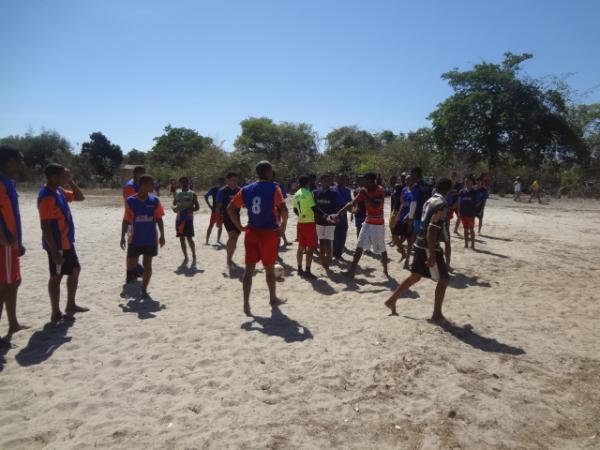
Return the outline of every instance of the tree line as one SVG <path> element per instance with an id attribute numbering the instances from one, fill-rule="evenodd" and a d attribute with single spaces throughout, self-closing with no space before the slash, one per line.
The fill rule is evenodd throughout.
<path id="1" fill-rule="evenodd" d="M 24 153 L 27 167 L 26 180 L 38 180 L 46 164 L 52 161 L 68 165 L 78 180 L 108 185 L 121 183 L 116 176 L 118 168 L 124 164 L 145 164 L 150 173 L 164 181 L 184 175 L 192 176 L 200 184 L 207 184 L 229 171 L 237 172 L 243 178 L 251 178 L 256 161 L 267 159 L 273 163 L 279 179 L 293 179 L 302 174 L 328 171 L 352 174 L 369 171 L 379 173 L 384 180 L 418 165 L 431 176 L 446 175 L 450 172 L 490 172 L 493 181 L 492 188 L 497 191 L 508 191 L 515 176 L 539 178 L 545 185 L 566 186 L 589 180 L 600 181 L 600 104 L 576 104 L 567 83 L 529 78 L 522 71 L 522 64 L 533 55 L 505 53 L 502 63 L 481 62 L 466 70 L 454 69 L 442 75 L 454 92 L 428 116 L 432 126 L 405 133 L 388 130 L 372 132 L 353 126 L 344 126 L 333 130 L 321 138 L 309 123 L 276 122 L 267 117 L 250 117 L 240 123 L 241 131 L 234 143 L 234 151 L 226 152 L 220 144 L 192 129 L 167 125 L 160 136 L 155 137 L 153 147 L 145 152 L 135 149 L 125 153 L 101 132 L 93 132 L 77 154 L 69 142 L 54 130 L 4 137 L 0 142 L 14 145 Z"/>

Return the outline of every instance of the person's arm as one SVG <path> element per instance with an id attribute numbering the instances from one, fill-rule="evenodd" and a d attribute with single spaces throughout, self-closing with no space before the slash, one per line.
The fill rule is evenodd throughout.
<path id="1" fill-rule="evenodd" d="M 210 209 L 210 210 L 214 212 L 215 210 L 214 205 L 211 205 L 211 204 L 208 199 L 212 196 L 212 194 L 213 190 L 211 189 L 204 194 L 204 198 L 206 203 Z"/>
<path id="2" fill-rule="evenodd" d="M 124 251 L 126 247 L 126 240 L 125 238 L 129 224 L 125 218 L 124 218 L 122 222 L 121 237 L 120 242 L 120 246 Z"/>
<path id="3" fill-rule="evenodd" d="M 43 238 L 47 245 L 49 249 L 50 254 L 53 260 L 56 265 L 61 265 L 64 261 L 64 257 L 59 253 L 54 241 L 53 237 L 52 226 L 52 220 L 45 219 L 41 221 L 42 234 Z"/>
<path id="4" fill-rule="evenodd" d="M 286 204 L 284 203 L 283 202 L 280 208 L 281 220 L 280 230 L 280 234 L 285 235 L 285 233 L 289 216 L 289 212 Z"/>
<path id="5" fill-rule="evenodd" d="M 193 197 L 193 209 L 195 212 L 199 210 L 200 208 L 200 206 L 197 195 L 194 192 Z"/>
<path id="6" fill-rule="evenodd" d="M 236 227 L 241 234 L 244 229 L 241 223 L 241 217 L 237 214 L 236 209 L 241 209 L 244 203 L 243 198 L 243 190 L 240 190 L 234 197 L 229 204 L 226 210 L 230 220 Z"/>
<path id="7" fill-rule="evenodd" d="M 438 210 L 433 216 L 427 230 L 428 252 L 427 266 L 431 267 L 435 265 L 436 251 L 435 247 L 436 247 L 437 238 L 438 234 L 441 230 L 440 226 L 436 224 L 439 223 L 441 219 L 441 215 L 443 210 Z"/>
<path id="8" fill-rule="evenodd" d="M 9 233 L 7 234 L 4 233 L 4 229 L 6 229 L 3 218 L 0 217 L 0 221 L 2 225 L 1 227 L 0 225 L 0 245 L 9 247 L 13 245 L 17 242 L 16 238 Z"/>
<path id="9" fill-rule="evenodd" d="M 71 173 L 69 169 L 67 169 L 65 170 L 67 179 L 66 179 L 68 186 L 72 192 L 73 192 L 74 196 L 73 200 L 78 202 L 86 200 L 83 193 L 76 183 L 73 181 Z"/>
<path id="10" fill-rule="evenodd" d="M 165 243 L 164 226 L 163 220 L 162 218 L 158 218 L 156 222 L 158 226 L 160 234 L 159 241 L 160 247 L 164 247 Z"/>

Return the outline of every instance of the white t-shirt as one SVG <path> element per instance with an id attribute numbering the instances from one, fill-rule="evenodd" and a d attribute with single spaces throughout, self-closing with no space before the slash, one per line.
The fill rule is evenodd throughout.
<path id="1" fill-rule="evenodd" d="M 517 193 L 521 192 L 521 182 L 517 181 L 515 181 L 514 184 L 514 192 Z"/>

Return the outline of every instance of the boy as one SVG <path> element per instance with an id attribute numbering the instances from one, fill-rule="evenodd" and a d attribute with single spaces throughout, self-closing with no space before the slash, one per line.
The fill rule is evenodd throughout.
<path id="1" fill-rule="evenodd" d="M 124 206 L 127 199 L 132 196 L 136 195 L 139 189 L 139 180 L 141 176 L 145 174 L 145 166 L 137 166 L 133 168 L 132 178 L 127 181 L 124 186 L 122 192 L 123 197 L 124 201 Z M 136 264 L 136 268 L 133 272 L 134 277 L 140 277 L 143 272 L 143 268 L 140 264 Z M 127 257 L 126 260 L 126 273 L 128 273 L 127 266 Z"/>
<path id="2" fill-rule="evenodd" d="M 362 226 L 358 237 L 357 246 L 351 267 L 347 273 L 347 277 L 354 278 L 358 264 L 362 255 L 365 250 L 371 250 L 376 254 L 381 254 L 384 274 L 389 278 L 388 269 L 388 260 L 385 242 L 384 208 L 385 194 L 384 188 L 376 184 L 377 176 L 373 173 L 368 173 L 363 176 L 365 184 L 353 201 L 344 206 L 335 216 L 336 222 L 343 213 L 360 202 L 364 200 L 366 211 L 366 217 L 365 222 Z"/>
<path id="3" fill-rule="evenodd" d="M 219 224 L 217 210 L 217 194 L 219 190 L 225 183 L 223 179 L 220 178 L 215 180 L 215 184 L 204 194 L 204 198 L 206 203 L 211 211 L 211 215 L 209 221 L 209 226 L 207 231 L 206 240 L 206 245 L 208 245 L 211 233 L 215 224 L 217 225 L 218 232 L 217 239 L 217 243 L 221 245 L 222 225 Z M 209 203 L 209 197 L 213 201 Z"/>
<path id="4" fill-rule="evenodd" d="M 477 205 L 476 206 L 476 216 L 478 220 L 478 233 L 481 234 L 481 228 L 482 230 L 484 212 L 486 204 L 489 194 L 483 174 L 477 181 L 476 198 Z"/>
<path id="5" fill-rule="evenodd" d="M 336 225 L 333 246 L 333 257 L 339 260 L 343 260 L 343 254 L 346 242 L 348 229 L 348 220 L 347 213 L 345 213 L 340 216 L 340 220 Z M 345 205 L 352 201 L 352 192 L 347 186 L 347 176 L 343 174 L 339 174 L 337 178 L 337 185 L 332 189 L 338 193 L 338 203 L 341 205 Z"/>
<path id="6" fill-rule="evenodd" d="M 276 307 L 283 303 L 276 295 L 276 278 L 274 268 L 278 255 L 278 246 L 280 237 L 284 233 L 288 218 L 288 212 L 280 189 L 273 181 L 273 169 L 269 161 L 260 161 L 255 168 L 258 180 L 240 190 L 228 205 L 227 210 L 229 217 L 241 233 L 243 229 L 240 219 L 235 210 L 246 206 L 248 213 L 248 225 L 246 229 L 244 242 L 246 253 L 245 259 L 246 267 L 243 279 L 244 314 L 251 316 L 249 300 L 256 264 L 261 260 L 265 269 L 267 285 L 269 289 L 270 303 L 272 307 Z M 279 220 L 281 215 L 281 225 Z"/>
<path id="7" fill-rule="evenodd" d="M 309 176 L 300 176 L 298 180 L 298 189 L 294 195 L 293 200 L 293 209 L 298 218 L 297 230 L 298 242 L 297 258 L 298 270 L 298 275 L 311 279 L 317 278 L 311 273 L 311 266 L 313 258 L 313 253 L 317 246 L 316 233 L 317 235 L 314 209 L 316 205 L 312 192 L 308 188 L 310 181 Z M 303 270 L 302 263 L 304 254 L 306 254 L 306 269 Z"/>
<path id="8" fill-rule="evenodd" d="M 240 190 L 240 188 L 237 181 L 238 177 L 236 173 L 231 172 L 226 175 L 226 185 L 219 190 L 216 197 L 217 203 L 217 212 L 219 219 L 218 223 L 224 225 L 228 235 L 228 240 L 226 245 L 227 259 L 227 265 L 231 268 L 233 265 L 233 256 L 237 247 L 237 243 L 240 233 L 236 226 L 230 219 L 226 211 L 227 208 L 231 201 Z M 240 210 L 236 208 L 235 212 L 239 219 Z"/>
<path id="9" fill-rule="evenodd" d="M 535 197 L 540 205 L 542 202 L 540 192 L 541 194 L 541 186 L 538 180 L 534 179 L 533 183 L 531 185 L 531 194 L 529 199 L 528 201 L 530 204 Z"/>
<path id="10" fill-rule="evenodd" d="M 48 256 L 50 277 L 48 287 L 51 304 L 51 322 L 59 322 L 63 320 L 72 320 L 73 314 L 90 310 L 77 305 L 75 300 L 80 272 L 80 265 L 74 245 L 75 239 L 75 228 L 69 205 L 73 201 L 84 201 L 84 195 L 72 178 L 69 170 L 59 164 L 52 163 L 45 168 L 46 184 L 40 191 L 38 197 L 38 208 L 41 224 L 43 240 L 43 247 L 46 251 Z M 67 276 L 67 303 L 65 311 L 67 315 L 63 315 L 60 309 L 60 284 L 63 276 Z"/>
<path id="11" fill-rule="evenodd" d="M 455 228 L 455 233 L 458 233 L 458 228 L 460 221 L 458 218 L 458 203 L 459 193 L 463 186 L 458 181 L 458 175 L 456 172 L 452 172 L 451 177 L 451 188 L 446 196 L 447 204 L 447 216 L 445 222 L 446 231 L 445 252 L 444 251 L 447 266 L 450 271 L 451 255 L 451 242 L 450 231 L 451 221 L 456 214 L 457 218 Z"/>
<path id="12" fill-rule="evenodd" d="M 316 206 L 314 210 L 316 219 L 316 228 L 319 244 L 321 261 L 324 268 L 329 271 L 332 258 L 332 251 L 336 225 L 331 220 L 331 216 L 335 215 L 339 208 L 338 193 L 331 189 L 333 180 L 331 174 L 323 174 L 320 180 L 322 186 L 313 192 L 313 195 Z"/>
<path id="13" fill-rule="evenodd" d="M 399 298 L 423 277 L 430 278 L 437 281 L 433 314 L 431 318 L 431 322 L 442 323 L 446 320 L 442 313 L 442 305 L 449 280 L 449 276 L 440 243 L 444 239 L 447 202 L 444 197 L 453 185 L 449 178 L 442 178 L 437 182 L 435 194 L 423 205 L 422 227 L 414 247 L 414 256 L 411 268 L 411 275 L 401 283 L 385 304 L 391 311 L 391 315 L 397 315 L 396 303 Z"/>
<path id="14" fill-rule="evenodd" d="M 520 201 L 522 186 L 521 179 L 518 175 L 513 183 L 514 192 L 513 197 L 514 202 L 515 201 Z"/>
<path id="15" fill-rule="evenodd" d="M 6 305 L 8 324 L 8 334 L 11 335 L 26 327 L 19 324 L 16 313 L 17 293 L 21 283 L 20 264 L 19 258 L 26 252 L 22 244 L 22 231 L 18 197 L 14 180 L 24 168 L 24 162 L 23 155 L 13 147 L 1 144 L 0 149 L 0 318 L 1 318 L 4 305 Z"/>
<path id="16" fill-rule="evenodd" d="M 139 257 L 143 255 L 143 263 L 144 269 L 142 279 L 142 288 L 141 293 L 143 299 L 148 297 L 147 289 L 152 273 L 152 258 L 158 254 L 157 235 L 156 228 L 157 224 L 161 235 L 158 242 L 162 248 L 165 244 L 163 219 L 164 211 L 158 198 L 150 194 L 154 188 L 154 178 L 149 175 L 143 175 L 139 181 L 139 192 L 135 195 L 128 198 L 126 202 L 126 213 L 122 225 L 120 246 L 123 250 L 127 247 L 128 275 L 129 282 L 134 278 L 132 272 L 136 265 Z M 127 233 L 129 237 L 127 246 L 125 237 Z"/>
<path id="17" fill-rule="evenodd" d="M 475 235 L 474 228 L 476 212 L 477 198 L 477 192 L 473 189 L 474 181 L 473 176 L 468 176 L 465 181 L 465 187 L 459 192 L 458 209 L 459 215 L 464 231 L 465 248 L 468 248 L 470 241 L 471 243 L 471 248 L 474 249 Z"/>
<path id="18" fill-rule="evenodd" d="M 354 217 L 355 224 L 357 237 L 359 236 L 366 217 L 366 206 L 364 200 L 361 200 L 356 202 L 352 209 L 352 213 Z M 363 187 L 364 189 L 365 181 L 363 176 L 359 176 L 357 180 L 357 187 L 354 191 L 354 197 L 356 198 L 359 194 Z"/>
<path id="19" fill-rule="evenodd" d="M 422 213 L 424 204 L 430 197 L 432 193 L 431 187 L 423 180 L 422 169 L 419 167 L 414 167 L 411 171 L 411 177 L 414 183 L 411 193 L 411 202 L 408 216 L 409 230 L 411 234 L 408 240 L 408 245 L 410 248 L 414 244 L 416 237 L 420 234 Z M 404 268 L 408 270 L 410 253 L 409 253 L 405 262 Z"/>
<path id="20" fill-rule="evenodd" d="M 184 176 L 179 179 L 181 189 L 175 193 L 173 205 L 173 210 L 177 213 L 176 220 L 176 237 L 180 238 L 180 243 L 184 258 L 183 265 L 188 264 L 188 259 L 186 239 L 192 254 L 192 267 L 197 264 L 195 243 L 193 238 L 195 237 L 193 218 L 194 212 L 198 211 L 200 207 L 197 196 L 189 187 L 189 179 Z"/>
<path id="21" fill-rule="evenodd" d="M 410 241 L 411 231 L 409 230 L 408 215 L 410 209 L 410 205 L 412 201 L 412 188 L 414 183 L 412 177 L 409 175 L 404 178 L 405 186 L 402 187 L 399 199 L 398 212 L 396 224 L 394 228 L 393 235 L 394 242 L 398 250 L 402 256 L 400 262 L 409 257 L 412 250 L 412 244 Z M 407 240 L 407 249 L 405 250 L 402 244 L 405 239 Z"/>

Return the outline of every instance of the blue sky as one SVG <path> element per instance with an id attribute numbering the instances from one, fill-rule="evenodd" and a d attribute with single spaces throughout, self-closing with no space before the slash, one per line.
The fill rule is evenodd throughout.
<path id="1" fill-rule="evenodd" d="M 247 0 L 228 1 L 154 0 L 8 0 L 0 2 L 0 137 L 44 128 L 57 130 L 74 144 L 83 142 L 92 131 L 101 131 L 126 151 L 135 148 L 148 150 L 165 125 L 191 127 L 232 149 L 240 121 L 249 116 L 267 116 L 277 121 L 310 122 L 322 136 L 337 126 L 354 125 L 370 130 L 408 131 L 428 124 L 426 117 L 451 92 L 439 75 L 455 67 L 465 68 L 482 60 L 500 61 L 505 51 L 533 53 L 536 57 L 525 65 L 525 72 L 535 77 L 572 74 L 568 79 L 573 88 L 582 93 L 600 84 L 600 1 L 514 0 L 327 1 Z M 600 88 L 579 100 L 586 102 L 600 101 Z"/>

